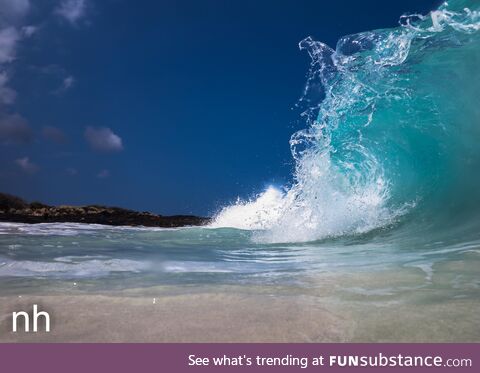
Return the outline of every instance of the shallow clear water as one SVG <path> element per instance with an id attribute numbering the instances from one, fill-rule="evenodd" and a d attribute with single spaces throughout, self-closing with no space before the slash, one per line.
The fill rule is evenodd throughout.
<path id="1" fill-rule="evenodd" d="M 365 234 L 307 243 L 273 244 L 255 243 L 251 237 L 257 232 L 228 228 L 194 228 L 170 229 L 124 228 L 77 224 L 43 224 L 33 225 L 10 223 L 0 223 L 0 294 L 20 294 L 40 291 L 59 292 L 72 287 L 79 291 L 99 292 L 164 285 L 220 285 L 291 286 L 308 289 L 318 279 L 332 276 L 347 279 L 353 275 L 359 276 L 353 281 L 360 292 L 378 291 L 376 283 L 372 288 L 370 276 L 375 273 L 391 273 L 394 279 L 397 273 L 412 273 L 411 288 L 439 286 L 452 297 L 472 297 L 480 300 L 480 239 L 466 239 L 467 232 L 458 232 L 459 240 L 439 235 L 435 240 L 414 238 L 409 227 L 384 228 Z M 393 289 L 405 287 L 400 278 L 397 285 L 394 280 L 389 286 Z M 344 288 L 353 287 L 347 280 Z M 365 277 L 365 285 L 360 281 Z"/>

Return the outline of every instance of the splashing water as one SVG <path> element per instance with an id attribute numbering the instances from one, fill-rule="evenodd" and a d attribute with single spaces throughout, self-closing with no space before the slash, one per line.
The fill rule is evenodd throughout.
<path id="1" fill-rule="evenodd" d="M 457 1 L 444 4 L 428 16 L 417 15 L 401 16 L 399 28 L 371 31 L 342 37 L 334 49 L 309 37 L 299 42 L 300 49 L 307 51 L 311 58 L 310 72 L 303 96 L 299 103 L 307 128 L 292 135 L 290 142 L 293 157 L 296 163 L 293 186 L 282 193 L 270 188 L 253 201 L 239 202 L 225 208 L 217 215 L 213 226 L 260 230 L 253 237 L 260 242 L 290 242 L 307 241 L 366 232 L 379 227 L 388 227 L 405 220 L 436 221 L 439 227 L 452 216 L 464 224 L 478 216 L 480 204 L 477 190 L 480 186 L 477 169 L 480 164 L 480 149 L 477 144 L 480 139 L 480 113 L 477 102 L 480 91 L 480 17 L 478 1 Z"/>

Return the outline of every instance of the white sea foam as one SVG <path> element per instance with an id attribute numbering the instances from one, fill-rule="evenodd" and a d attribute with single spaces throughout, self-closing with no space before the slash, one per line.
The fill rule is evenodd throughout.
<path id="1" fill-rule="evenodd" d="M 228 264 L 222 263 L 203 262 L 187 261 L 171 261 L 163 263 L 162 268 L 164 271 L 174 273 L 229 273 L 234 272 L 234 268 L 229 268 Z"/>
<path id="2" fill-rule="evenodd" d="M 216 217 L 210 226 L 215 228 L 222 227 L 231 227 L 248 230 L 253 229 L 270 229 L 280 218 L 286 201 L 285 194 L 280 190 L 270 185 L 266 190 L 250 201 L 243 201 L 239 199 L 236 203 L 222 210 Z"/>
<path id="3" fill-rule="evenodd" d="M 315 155 L 309 156 L 304 155 L 297 169 L 297 184 L 285 192 L 271 186 L 251 201 L 240 201 L 223 209 L 215 218 L 212 227 L 230 227 L 242 229 L 257 230 L 253 240 L 266 243 L 283 242 L 301 242 L 310 241 L 347 234 L 361 233 L 383 225 L 392 220 L 395 215 L 384 206 L 388 196 L 388 186 L 380 173 L 370 172 L 368 181 L 347 179 L 332 166 L 327 157 Z"/>
<path id="4" fill-rule="evenodd" d="M 52 235 L 59 236 L 75 236 L 83 234 L 91 234 L 97 232 L 106 232 L 110 231 L 114 232 L 123 231 L 157 231 L 174 230 L 178 228 L 145 227 L 117 226 L 112 226 L 97 224 L 73 223 L 42 223 L 34 224 L 18 223 L 0 222 L 0 235 L 14 234 L 31 235 L 48 236 Z"/>
<path id="5" fill-rule="evenodd" d="M 74 257 L 78 260 L 73 262 L 72 257 L 57 258 L 57 260 L 52 262 L 23 260 L 13 260 L 4 257 L 0 257 L 0 277 L 50 277 L 67 278 L 90 277 L 101 277 L 106 276 L 113 272 L 140 272 L 147 269 L 148 263 L 125 259 L 93 259 L 78 261 L 81 257 Z"/>

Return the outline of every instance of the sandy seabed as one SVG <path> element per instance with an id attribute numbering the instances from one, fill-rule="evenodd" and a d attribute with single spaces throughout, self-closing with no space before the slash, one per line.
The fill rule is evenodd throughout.
<path id="1" fill-rule="evenodd" d="M 93 294 L 0 296 L 0 342 L 476 342 L 480 341 L 480 317 L 478 302 L 461 299 L 431 303 L 426 305 L 383 301 L 366 303 L 359 299 L 337 302 L 317 294 L 293 294 L 288 291 L 282 292 L 264 287 L 246 292 L 244 287 L 230 286 L 211 286 L 190 291 L 177 287 L 165 289 L 150 288 L 148 292 L 130 291 L 112 295 Z M 51 332 L 12 332 L 12 311 L 32 310 L 32 304 L 38 304 L 40 310 L 49 312 L 51 319 Z"/>

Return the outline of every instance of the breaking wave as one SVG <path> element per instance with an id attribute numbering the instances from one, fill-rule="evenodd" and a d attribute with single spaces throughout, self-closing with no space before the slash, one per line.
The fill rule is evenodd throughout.
<path id="1" fill-rule="evenodd" d="M 480 164 L 480 104 L 480 21 L 479 2 L 458 0 L 444 4 L 427 16 L 416 14 L 401 17 L 397 28 L 370 31 L 342 37 L 334 49 L 309 37 L 299 43 L 300 49 L 307 51 L 312 60 L 304 93 L 299 103 L 306 128 L 293 134 L 289 143 L 296 164 L 292 184 L 282 190 L 270 187 L 252 200 L 239 201 L 222 209 L 211 226 L 256 230 L 254 237 L 259 242 L 300 242 L 367 232 L 377 228 L 395 226 L 401 221 L 410 221 L 438 229 L 459 224 L 478 227 L 480 207 L 480 178 L 478 171 Z"/>

